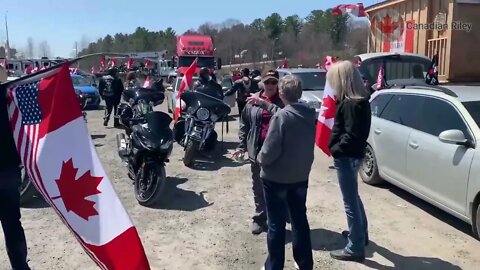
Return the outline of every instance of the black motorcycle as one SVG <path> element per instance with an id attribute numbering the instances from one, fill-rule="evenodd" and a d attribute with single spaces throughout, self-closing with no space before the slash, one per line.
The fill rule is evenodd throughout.
<path id="1" fill-rule="evenodd" d="M 117 134 L 117 144 L 119 156 L 128 168 L 128 177 L 133 180 L 135 194 L 137 201 L 144 206 L 152 206 L 160 201 L 162 193 L 166 186 L 166 179 L 165 164 L 172 152 L 174 139 L 172 130 L 169 128 L 172 118 L 168 114 L 157 111 L 153 111 L 153 107 L 162 103 L 164 99 L 164 92 L 157 89 L 135 88 L 124 90 L 123 99 L 129 103 L 124 103 L 119 106 L 120 123 L 125 127 L 125 133 Z"/>
<path id="2" fill-rule="evenodd" d="M 216 92 L 208 93 L 208 89 L 204 89 L 202 92 L 194 91 L 190 91 L 184 92 L 181 96 L 181 102 L 184 102 L 186 106 L 186 112 L 182 115 L 182 119 L 177 122 L 174 128 L 175 136 L 175 140 L 184 147 L 185 152 L 183 160 L 186 167 L 191 167 L 198 152 L 203 151 L 209 151 L 213 150 L 217 142 L 217 134 L 214 129 L 217 121 L 225 119 L 231 111 L 230 107 L 220 99 L 216 98 Z"/>
<path id="3" fill-rule="evenodd" d="M 40 195 L 39 194 L 39 193 L 29 177 L 23 165 L 21 167 L 21 181 L 19 189 L 20 191 L 20 204 L 23 205 L 27 204 L 33 198 Z M 80 107 L 85 121 L 87 121 L 86 117 L 87 113 L 83 110 L 86 108 L 87 102 L 86 103 L 87 97 L 78 90 L 75 89 L 75 92 L 79 100 Z"/>

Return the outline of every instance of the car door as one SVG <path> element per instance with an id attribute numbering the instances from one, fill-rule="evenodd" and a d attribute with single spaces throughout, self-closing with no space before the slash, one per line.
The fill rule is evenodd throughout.
<path id="1" fill-rule="evenodd" d="M 473 140 L 472 134 L 468 126 L 459 112 L 452 103 L 444 99 L 424 96 L 423 102 L 419 116 L 418 126 L 410 133 L 407 150 L 407 172 L 411 188 L 429 199 L 450 209 L 460 214 L 465 215 L 466 211 L 466 200 L 469 170 L 474 156 L 474 149 L 442 142 L 438 139 L 438 135 L 442 132 L 447 130 L 456 129 L 461 130 L 465 135 L 467 139 Z"/>
<path id="2" fill-rule="evenodd" d="M 379 108 L 374 104 L 372 108 L 373 119 L 369 141 L 374 150 L 379 171 L 381 176 L 391 182 L 396 183 L 405 184 L 406 156 L 406 149 L 409 136 L 416 119 L 421 100 L 412 95 L 400 94 L 395 94 L 388 103 L 384 109 L 379 112 Z"/>

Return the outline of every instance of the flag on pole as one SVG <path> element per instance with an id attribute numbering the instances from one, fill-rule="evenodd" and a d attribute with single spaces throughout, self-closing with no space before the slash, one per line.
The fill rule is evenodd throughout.
<path id="1" fill-rule="evenodd" d="M 145 68 L 150 68 L 151 64 L 151 63 L 150 59 L 147 59 L 146 61 Z"/>
<path id="2" fill-rule="evenodd" d="M 102 55 L 101 58 L 101 69 L 104 69 L 106 65 L 106 60 L 105 55 Z"/>
<path id="3" fill-rule="evenodd" d="M 70 230 L 93 261 L 102 269 L 123 269 L 148 270 L 150 267 L 139 236 L 99 160 L 76 97 L 69 72 L 68 63 L 6 84 L 8 111 L 11 126 L 13 130 L 16 146 L 28 175 L 38 190 Z"/>
<path id="4" fill-rule="evenodd" d="M 194 60 L 190 66 L 186 71 L 182 79 L 176 98 L 174 117 L 174 122 L 177 123 L 181 110 L 181 96 L 184 91 L 191 86 L 193 78 L 193 76 L 195 72 L 198 58 Z"/>
<path id="5" fill-rule="evenodd" d="M 133 68 L 133 66 L 134 62 L 132 58 L 129 58 L 128 62 L 127 60 L 127 65 L 126 66 L 128 70 L 129 68 L 129 70 Z"/>
<path id="6" fill-rule="evenodd" d="M 349 4 L 339 5 L 332 9 L 332 14 L 336 16 L 338 15 L 342 15 L 351 14 L 356 17 L 368 17 L 368 14 L 367 14 L 365 9 L 363 3 L 359 3 L 357 4 Z"/>
<path id="7" fill-rule="evenodd" d="M 150 88 L 151 86 L 151 80 L 150 76 L 147 76 L 143 86 L 143 88 Z"/>
<path id="8" fill-rule="evenodd" d="M 282 61 L 282 65 L 278 68 L 288 68 L 288 61 L 286 57 L 283 62 Z"/>
<path id="9" fill-rule="evenodd" d="M 385 88 L 384 73 L 384 66 L 382 65 L 380 65 L 379 71 L 378 73 L 376 86 L 376 90 L 380 90 Z"/>
<path id="10" fill-rule="evenodd" d="M 117 59 L 113 58 L 112 57 L 110 67 L 113 68 L 116 66 L 116 60 Z"/>
<path id="11" fill-rule="evenodd" d="M 336 111 L 336 98 L 335 94 L 333 90 L 327 80 L 325 87 L 323 95 L 322 104 L 319 115 L 317 120 L 316 139 L 316 144 L 326 155 L 331 156 L 331 153 L 328 146 L 330 141 L 331 133 L 334 123 L 334 119 Z"/>

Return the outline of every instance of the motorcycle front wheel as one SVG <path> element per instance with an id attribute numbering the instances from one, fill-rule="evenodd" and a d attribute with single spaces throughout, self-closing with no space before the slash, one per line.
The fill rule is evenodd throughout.
<path id="1" fill-rule="evenodd" d="M 161 200 L 163 191 L 166 186 L 166 174 L 164 166 L 159 164 L 153 163 L 145 164 L 138 172 L 134 184 L 134 189 L 136 198 L 139 204 L 143 206 L 152 206 L 158 204 Z"/>
<path id="2" fill-rule="evenodd" d="M 22 166 L 21 173 L 21 184 L 19 188 L 20 190 L 20 205 L 24 205 L 30 202 L 34 197 L 38 195 L 38 191 L 37 190 L 31 181 L 25 169 Z"/>
<path id="3" fill-rule="evenodd" d="M 199 142 L 189 139 L 187 144 L 185 148 L 185 152 L 183 160 L 183 162 L 185 166 L 190 167 L 193 165 L 194 161 L 194 159 L 198 151 L 199 146 Z"/>

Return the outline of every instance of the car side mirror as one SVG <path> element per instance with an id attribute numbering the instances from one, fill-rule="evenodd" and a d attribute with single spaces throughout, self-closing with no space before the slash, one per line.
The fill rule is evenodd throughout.
<path id="1" fill-rule="evenodd" d="M 472 143 L 467 139 L 466 138 L 464 133 L 460 130 L 453 129 L 451 130 L 447 130 L 440 133 L 438 137 L 440 141 L 445 143 L 457 145 L 461 145 L 466 147 L 469 148 L 473 147 Z"/>

